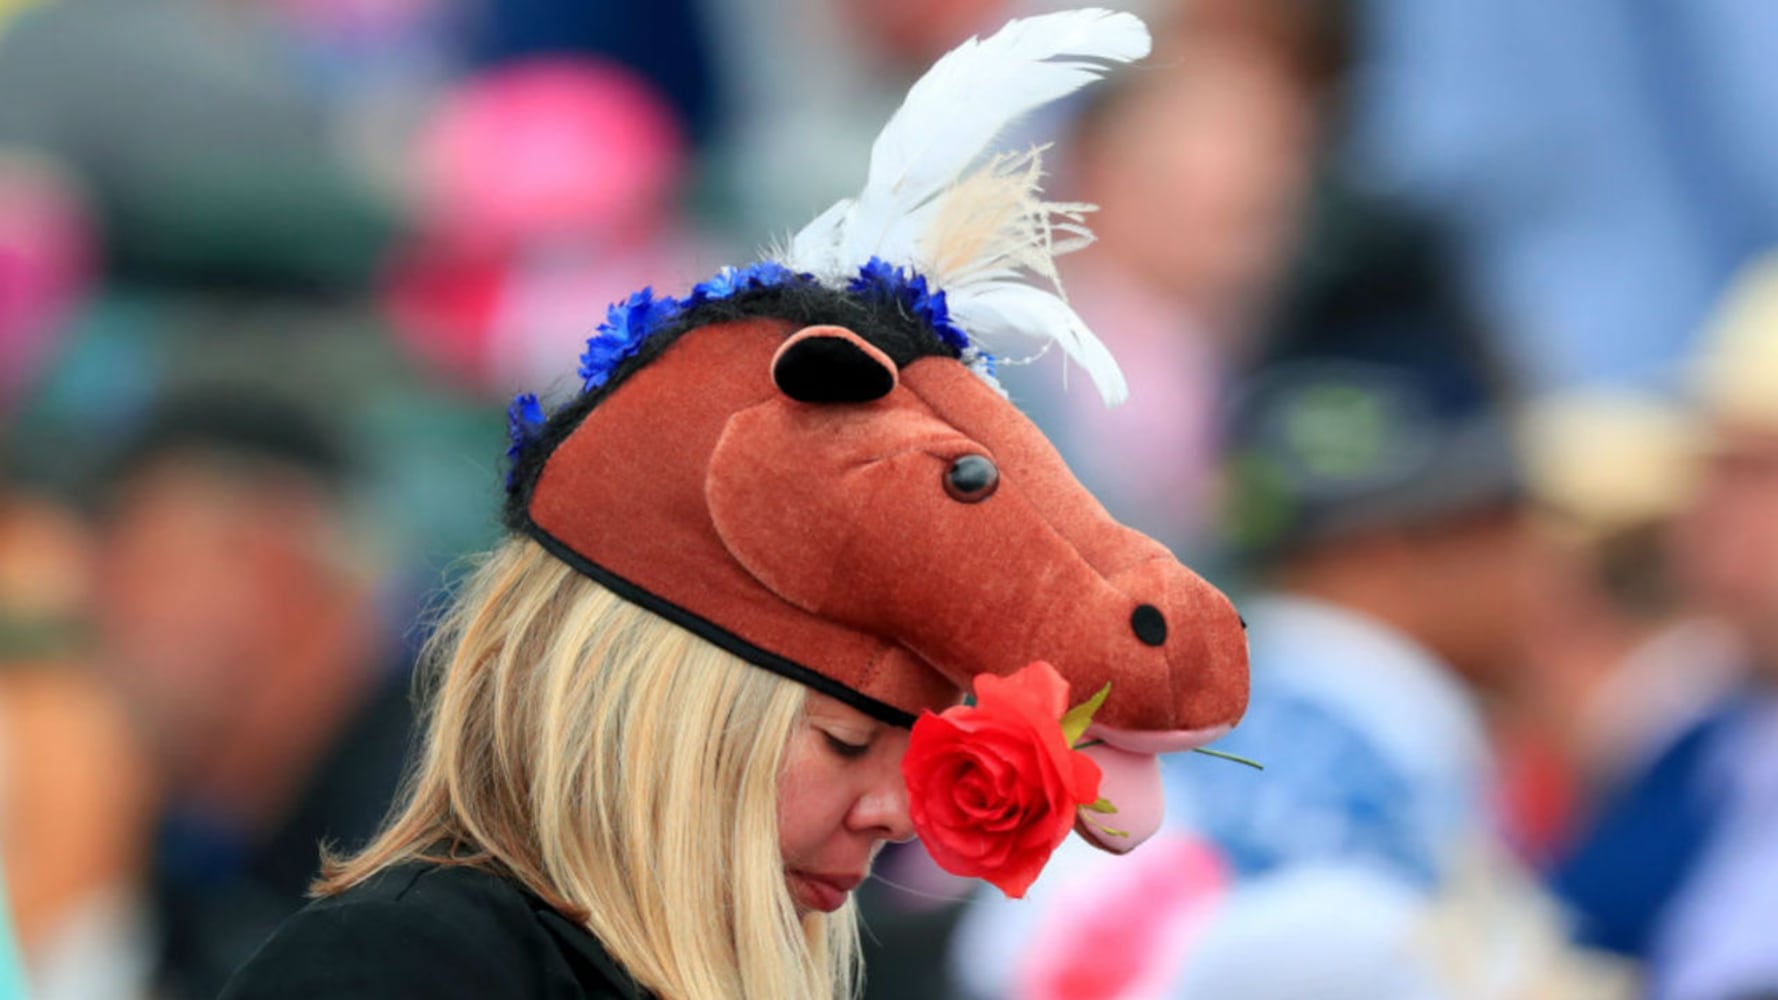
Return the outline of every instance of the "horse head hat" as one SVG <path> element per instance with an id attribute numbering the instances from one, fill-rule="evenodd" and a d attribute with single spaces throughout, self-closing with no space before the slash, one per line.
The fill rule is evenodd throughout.
<path id="1" fill-rule="evenodd" d="M 1048 661 L 1080 692 L 1112 685 L 1093 728 L 1096 755 L 1128 818 L 1160 807 L 1155 753 L 1198 747 L 1229 730 L 1246 708 L 1247 666 L 1244 628 L 1230 601 L 1155 542 L 1115 521 L 1075 479 L 1050 443 L 998 390 L 986 337 L 1020 335 L 1059 342 L 1110 398 L 1123 393 L 1115 362 L 1059 297 L 1021 281 L 1024 270 L 1052 278 L 1058 234 L 1079 245 L 1081 206 L 1038 202 L 1036 154 L 993 158 L 963 177 L 1005 121 L 1096 78 L 1107 64 L 1145 55 L 1148 34 L 1132 15 L 1083 10 L 1029 19 L 951 53 L 919 82 L 877 143 L 865 192 L 826 211 L 773 260 L 721 272 L 680 300 L 642 291 L 614 307 L 581 361 L 582 391 L 546 415 L 534 396 L 515 400 L 507 523 L 605 587 L 756 664 L 796 679 L 888 722 L 907 726 L 921 706 L 958 697 L 979 674 L 1008 674 L 1035 660 Z M 1097 840 L 1118 851 L 1141 839 L 1153 825 Z M 959 111 L 953 99 L 960 86 L 975 98 Z"/>

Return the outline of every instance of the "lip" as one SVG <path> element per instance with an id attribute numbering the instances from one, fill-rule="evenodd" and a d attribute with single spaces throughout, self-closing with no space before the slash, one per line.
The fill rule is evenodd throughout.
<path id="1" fill-rule="evenodd" d="M 793 899 L 803 908 L 825 912 L 832 912 L 844 905 L 851 893 L 863 880 L 863 876 L 854 874 L 814 873 L 791 869 L 787 874 Z"/>

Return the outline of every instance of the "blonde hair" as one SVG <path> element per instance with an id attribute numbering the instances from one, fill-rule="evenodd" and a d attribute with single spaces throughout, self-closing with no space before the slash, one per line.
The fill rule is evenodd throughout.
<path id="1" fill-rule="evenodd" d="M 531 539 L 512 538 L 493 551 L 468 581 L 429 644 L 426 661 L 432 683 L 423 748 L 402 801 L 381 834 L 352 858 L 327 860 L 315 893 L 336 894 L 390 866 L 414 860 L 483 866 L 515 879 L 587 928 L 641 985 L 671 1000 L 746 997 L 799 998 L 852 996 L 860 979 L 855 909 L 798 918 L 785 886 L 777 832 L 777 786 L 787 743 L 802 711 L 806 687 L 758 668 L 620 598 L 553 558 Z"/>

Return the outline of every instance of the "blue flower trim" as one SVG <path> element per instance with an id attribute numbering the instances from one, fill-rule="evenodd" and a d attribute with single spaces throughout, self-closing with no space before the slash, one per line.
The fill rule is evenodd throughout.
<path id="1" fill-rule="evenodd" d="M 506 453 L 509 464 L 507 479 L 510 488 L 518 460 L 525 447 L 535 440 L 547 420 L 537 396 L 531 393 L 521 393 L 513 399 L 507 410 L 510 445 Z"/>
<path id="2" fill-rule="evenodd" d="M 583 391 L 591 391 L 603 386 L 622 362 L 635 355 L 648 337 L 681 313 L 681 303 L 669 296 L 655 297 L 652 287 L 646 287 L 623 302 L 614 304 L 609 308 L 607 317 L 587 343 L 586 349 L 580 359 L 579 374 L 583 380 Z"/>
<path id="3" fill-rule="evenodd" d="M 762 261 L 743 267 L 726 267 L 709 279 L 694 286 L 685 300 L 656 295 L 650 286 L 609 307 L 607 318 L 589 340 L 578 367 L 584 391 L 590 392 L 605 385 L 619 365 L 636 355 L 645 341 L 688 309 L 708 302 L 725 300 L 743 293 L 818 280 L 811 274 L 796 272 L 775 261 Z M 995 362 L 993 356 L 973 345 L 967 335 L 951 320 L 943 290 L 932 290 L 925 276 L 873 256 L 847 284 L 847 290 L 878 301 L 895 303 L 934 332 L 970 368 L 994 384 Z"/>
<path id="4" fill-rule="evenodd" d="M 758 290 L 800 282 L 814 282 L 814 275 L 796 272 L 775 261 L 761 261 L 741 268 L 725 267 L 711 278 L 693 287 L 687 305 L 727 299 L 746 291 Z"/>
<path id="5" fill-rule="evenodd" d="M 880 300 L 897 302 L 936 333 L 941 340 L 956 351 L 959 357 L 973 348 L 968 336 L 951 321 L 943 290 L 930 290 L 926 277 L 873 256 L 859 268 L 858 274 L 848 284 L 849 291 Z"/>
<path id="6" fill-rule="evenodd" d="M 580 361 L 579 374 L 583 381 L 583 391 L 592 391 L 606 384 L 617 367 L 638 352 L 647 339 L 678 317 L 685 309 L 709 302 L 727 299 L 744 292 L 815 279 L 812 275 L 795 272 L 774 261 L 762 261 L 741 268 L 725 267 L 713 277 L 696 285 L 686 299 L 678 300 L 668 296 L 657 296 L 650 286 L 611 306 L 606 319 L 589 340 Z"/>

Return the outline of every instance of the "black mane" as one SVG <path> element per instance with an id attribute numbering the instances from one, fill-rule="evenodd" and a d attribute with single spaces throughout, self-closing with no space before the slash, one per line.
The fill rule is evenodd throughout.
<path id="1" fill-rule="evenodd" d="M 638 352 L 618 365 L 604 386 L 580 395 L 550 415 L 541 430 L 522 446 L 513 461 L 503 512 L 503 522 L 510 531 L 525 531 L 530 497 L 547 458 L 595 407 L 637 370 L 650 363 L 688 331 L 710 325 L 747 319 L 777 318 L 799 327 L 828 324 L 846 327 L 882 351 L 900 368 L 924 356 L 958 357 L 958 351 L 941 339 L 932 329 L 896 301 L 879 297 L 867 297 L 803 281 L 740 292 L 732 297 L 692 305 L 643 341 Z"/>

